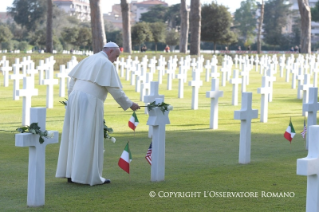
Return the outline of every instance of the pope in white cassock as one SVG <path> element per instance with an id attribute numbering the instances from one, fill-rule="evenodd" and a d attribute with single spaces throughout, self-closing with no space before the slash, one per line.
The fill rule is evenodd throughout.
<path id="1" fill-rule="evenodd" d="M 93 185 L 110 183 L 110 180 L 102 177 L 103 164 L 104 137 L 103 121 L 104 113 L 104 102 L 109 92 L 119 105 L 126 111 L 129 107 L 134 111 L 140 108 L 139 105 L 131 101 L 123 92 L 121 83 L 116 70 L 113 64 L 117 59 L 120 53 L 119 46 L 113 42 L 109 42 L 104 47 L 102 51 L 91 56 L 81 61 L 69 74 L 71 78 L 68 92 L 69 96 L 65 116 L 62 134 L 56 174 L 56 177 L 64 178 L 68 178 L 68 182 L 72 182 Z"/>

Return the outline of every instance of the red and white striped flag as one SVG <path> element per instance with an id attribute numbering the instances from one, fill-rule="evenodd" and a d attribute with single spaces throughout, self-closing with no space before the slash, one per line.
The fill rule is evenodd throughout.
<path id="1" fill-rule="evenodd" d="M 151 166 L 152 164 L 152 160 L 151 156 L 152 152 L 152 142 L 149 147 L 146 155 L 145 158 L 148 162 Z"/>

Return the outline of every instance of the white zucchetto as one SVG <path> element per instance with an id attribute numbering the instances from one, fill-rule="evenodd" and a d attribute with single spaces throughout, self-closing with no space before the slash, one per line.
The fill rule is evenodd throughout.
<path id="1" fill-rule="evenodd" d="M 106 43 L 104 46 L 104 47 L 108 47 L 119 48 L 119 47 L 116 43 L 109 41 L 111 42 Z"/>

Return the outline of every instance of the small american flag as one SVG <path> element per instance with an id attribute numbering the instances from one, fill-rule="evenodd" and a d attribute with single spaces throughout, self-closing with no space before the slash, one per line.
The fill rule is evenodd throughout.
<path id="1" fill-rule="evenodd" d="M 152 142 L 149 147 L 146 155 L 145 158 L 148 162 L 151 166 L 152 165 L 152 161 L 151 157 L 152 151 Z"/>
<path id="2" fill-rule="evenodd" d="M 304 127 L 302 132 L 301 133 L 302 137 L 305 138 L 307 130 L 307 128 L 305 124 L 305 120 L 304 122 Z"/>

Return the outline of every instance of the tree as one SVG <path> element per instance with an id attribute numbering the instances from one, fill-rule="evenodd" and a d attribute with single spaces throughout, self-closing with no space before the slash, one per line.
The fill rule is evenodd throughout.
<path id="1" fill-rule="evenodd" d="M 101 0 L 90 0 L 91 18 L 92 41 L 93 52 L 95 53 L 100 52 L 106 42 L 106 37 L 104 27 L 103 19 L 103 15 L 101 9 Z"/>
<path id="2" fill-rule="evenodd" d="M 258 26 L 257 41 L 257 53 L 260 54 L 261 52 L 261 37 L 262 29 L 264 14 L 264 1 L 262 0 L 262 4 L 260 6 L 260 14 Z"/>
<path id="3" fill-rule="evenodd" d="M 152 7 L 151 7 L 149 11 L 145 13 L 142 13 L 141 16 L 140 21 L 148 22 L 152 23 L 159 22 L 165 22 L 166 20 L 167 13 L 168 9 L 168 7 L 164 7 L 163 5 L 157 5 Z"/>
<path id="4" fill-rule="evenodd" d="M 11 39 L 13 36 L 10 30 L 7 26 L 1 25 L 0 26 L 0 45 L 2 42 L 6 42 L 10 40 L 11 40 Z"/>
<path id="5" fill-rule="evenodd" d="M 310 54 L 311 52 L 311 11 L 308 0 L 298 0 L 299 11 L 301 16 L 301 47 L 300 52 L 302 53 L 306 53 Z"/>
<path id="6" fill-rule="evenodd" d="M 180 53 L 186 53 L 187 51 L 188 38 L 189 28 L 189 12 L 187 8 L 186 0 L 181 0 L 180 12 L 181 22 L 181 27 L 180 32 L 181 36 L 180 37 L 180 41 L 179 45 Z"/>
<path id="7" fill-rule="evenodd" d="M 165 43 L 173 48 L 171 48 L 173 52 L 174 50 L 176 45 L 178 45 L 180 38 L 180 37 L 179 33 L 174 30 L 169 30 L 168 32 L 167 30 L 166 36 Z"/>
<path id="8" fill-rule="evenodd" d="M 144 22 L 140 22 L 136 24 L 132 27 L 131 33 L 132 41 L 133 45 L 140 45 L 145 42 L 153 40 L 152 39 L 152 34 L 150 28 L 148 24 Z"/>
<path id="9" fill-rule="evenodd" d="M 7 11 L 13 18 L 16 23 L 19 24 L 27 29 L 28 31 L 33 30 L 37 27 L 38 22 L 43 21 L 44 16 L 46 9 L 45 5 L 44 5 L 43 1 L 39 0 L 31 0 L 25 1 L 27 0 L 14 0 L 12 4 L 14 6 L 10 7 L 7 7 Z"/>
<path id="10" fill-rule="evenodd" d="M 213 2 L 213 3 L 205 5 L 202 8 L 202 14 L 203 20 L 202 18 L 201 35 L 202 41 L 213 42 L 214 44 L 214 52 L 216 49 L 216 45 L 219 44 L 223 44 L 228 45 L 237 41 L 236 37 L 234 33 L 230 31 L 231 24 L 232 20 L 231 15 L 228 11 L 227 7 L 218 4 Z"/>
<path id="11" fill-rule="evenodd" d="M 130 17 L 130 4 L 128 4 L 127 0 L 121 0 L 122 19 L 123 33 L 123 42 L 124 52 L 130 53 L 132 52 L 131 39 L 131 34 Z"/>
<path id="12" fill-rule="evenodd" d="M 311 8 L 311 13 L 312 21 L 319 22 L 319 1 L 317 1 L 315 5 L 315 7 Z"/>
<path id="13" fill-rule="evenodd" d="M 240 35 L 244 41 L 245 45 L 249 46 L 254 42 L 256 25 L 257 21 L 256 20 L 256 12 L 257 8 L 255 0 L 245 0 L 247 1 L 242 1 L 241 4 L 240 8 L 235 11 L 234 20 L 235 27 L 239 32 Z"/>
<path id="14" fill-rule="evenodd" d="M 191 37 L 190 54 L 193 55 L 200 55 L 200 49 L 201 31 L 201 5 L 200 0 L 191 0 L 191 23 L 190 21 L 191 27 Z"/>
<path id="15" fill-rule="evenodd" d="M 53 34 L 52 29 L 53 15 L 52 17 L 53 9 L 52 0 L 47 0 L 47 17 L 46 34 L 46 51 L 50 53 L 54 52 L 53 51 Z"/>
<path id="16" fill-rule="evenodd" d="M 165 17 L 165 21 L 163 22 L 167 22 L 167 24 L 169 29 L 177 29 L 178 25 L 179 27 L 181 23 L 181 17 L 180 10 L 181 4 L 176 4 L 169 7 L 168 8 Z"/>
<path id="17" fill-rule="evenodd" d="M 264 40 L 267 44 L 272 45 L 280 45 L 283 37 L 282 34 L 282 29 L 287 23 L 287 18 L 291 12 L 290 11 L 290 5 L 287 0 L 268 0 L 265 4 L 264 12 L 264 16 L 267 17 L 264 21 Z"/>
<path id="18" fill-rule="evenodd" d="M 152 35 L 152 41 L 154 41 L 155 45 L 155 52 L 157 52 L 157 43 L 162 42 L 164 42 L 165 37 L 165 33 L 166 27 L 164 23 L 160 22 L 155 22 L 157 23 L 151 23 L 149 24 Z"/>
<path id="19" fill-rule="evenodd" d="M 83 48 L 87 49 L 90 47 L 88 46 L 92 44 L 92 35 L 90 29 L 86 27 L 79 28 L 77 27 L 73 27 L 71 28 L 65 27 L 61 35 L 62 35 L 63 40 L 67 43 L 80 48 L 80 49 Z"/>

